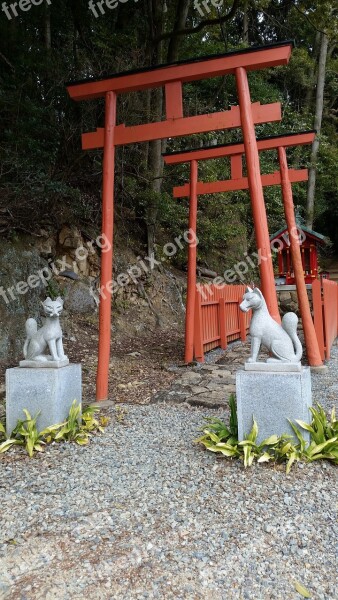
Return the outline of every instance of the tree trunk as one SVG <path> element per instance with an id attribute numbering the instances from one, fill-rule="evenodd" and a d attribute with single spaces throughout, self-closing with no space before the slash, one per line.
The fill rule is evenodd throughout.
<path id="1" fill-rule="evenodd" d="M 149 144 L 149 170 L 152 180 L 151 188 L 153 193 L 148 201 L 147 212 L 147 235 L 148 257 L 155 253 L 155 247 L 156 227 L 160 196 L 162 186 L 163 166 L 162 152 L 166 149 L 166 140 L 155 140 Z M 175 21 L 174 32 L 184 28 L 188 13 L 190 4 L 189 0 L 178 0 Z M 161 120 L 163 111 L 163 96 L 162 89 L 157 89 L 153 91 L 151 106 L 151 114 L 156 117 L 156 120 Z M 181 38 L 173 36 L 170 41 L 168 49 L 167 62 L 172 62 L 177 61 L 180 42 Z M 152 28 L 154 37 L 161 35 L 164 25 L 164 19 L 162 11 L 158 12 L 153 9 L 153 24 Z M 153 51 L 152 61 L 162 62 L 163 42 L 158 42 Z"/>
<path id="2" fill-rule="evenodd" d="M 153 40 L 157 40 L 153 45 L 153 53 L 152 60 L 156 56 L 157 60 L 162 55 L 163 49 L 162 43 L 166 39 L 170 39 L 169 43 L 167 57 L 167 62 L 173 62 L 177 60 L 182 36 L 202 30 L 207 24 L 212 25 L 221 24 L 233 18 L 240 4 L 240 0 L 233 0 L 233 4 L 230 10 L 225 16 L 218 19 L 204 20 L 196 27 L 190 28 L 185 28 L 190 5 L 190 0 L 177 0 L 175 22 L 171 34 L 163 33 L 165 17 L 161 6 L 159 0 L 148 0 L 148 4 L 150 16 L 150 27 Z M 148 204 L 147 217 L 148 243 L 148 251 L 149 255 L 154 252 L 156 223 L 162 182 L 163 168 L 163 160 L 161 155 L 166 147 L 166 140 L 151 142 L 149 149 L 149 171 L 153 182 L 152 187 L 153 193 Z M 163 107 L 163 98 L 162 94 L 157 96 L 154 92 L 154 104 L 152 103 L 152 114 L 160 120 L 162 115 Z"/>
<path id="3" fill-rule="evenodd" d="M 51 48 L 51 17 L 49 5 L 45 7 L 44 29 L 45 48 L 48 50 L 52 49 Z"/>
<path id="4" fill-rule="evenodd" d="M 158 211 L 159 195 L 161 191 L 161 187 L 162 181 L 161 177 L 163 169 L 162 164 L 162 145 L 161 140 L 155 140 L 149 143 L 149 158 L 148 167 L 151 180 L 151 193 L 148 199 L 146 214 L 148 257 L 155 253 L 155 242 L 156 226 Z M 153 40 L 157 38 L 162 34 L 164 25 L 164 15 L 157 0 L 150 0 L 149 5 L 151 20 L 151 35 Z M 162 119 L 163 107 L 163 93 L 162 88 L 156 88 L 151 92 L 150 103 L 150 112 L 155 121 L 159 121 Z M 150 47 L 150 66 L 162 63 L 163 42 L 159 41 Z"/>
<path id="5" fill-rule="evenodd" d="M 312 111 L 312 106 L 314 94 L 314 91 L 316 87 L 316 81 L 318 74 L 318 58 L 319 54 L 321 37 L 321 34 L 318 30 L 316 33 L 314 45 L 312 55 L 313 62 L 313 66 L 310 73 L 309 80 L 309 84 L 306 93 L 304 105 L 310 111 Z"/>
<path id="6" fill-rule="evenodd" d="M 249 45 L 249 0 L 244 0 L 243 9 L 243 41 L 247 47 Z"/>
<path id="7" fill-rule="evenodd" d="M 190 0 L 179 0 L 177 6 L 175 22 L 174 27 L 174 31 L 178 31 L 184 29 L 186 22 L 190 5 Z M 175 62 L 178 58 L 178 54 L 180 42 L 180 38 L 177 36 L 173 36 L 170 41 L 168 49 L 167 62 Z"/>
<path id="8" fill-rule="evenodd" d="M 316 95 L 316 108 L 314 124 L 314 129 L 317 131 L 316 136 L 312 146 L 311 159 L 311 165 L 309 171 L 309 178 L 307 200 L 306 221 L 306 225 L 311 228 L 313 227 L 315 197 L 316 175 L 316 167 L 320 141 L 320 136 L 324 103 L 324 93 L 327 55 L 328 51 L 328 36 L 322 32 L 319 58 L 317 84 Z"/>

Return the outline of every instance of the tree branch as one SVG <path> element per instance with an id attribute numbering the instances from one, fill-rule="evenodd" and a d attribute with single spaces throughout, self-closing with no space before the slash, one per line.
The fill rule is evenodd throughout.
<path id="1" fill-rule="evenodd" d="M 205 20 L 200 23 L 196 27 L 180 29 L 180 30 L 169 32 L 163 34 L 153 41 L 156 43 L 163 40 L 171 39 L 178 36 L 193 34 L 197 33 L 205 28 L 205 27 L 219 25 L 232 19 L 235 15 L 238 8 L 240 4 L 240 0 L 234 0 L 232 6 L 230 10 L 227 14 L 222 17 L 213 19 L 209 19 Z"/>
<path id="2" fill-rule="evenodd" d="M 14 71 L 15 71 L 15 68 L 14 67 L 6 57 L 3 53 L 0 52 L 0 56 L 7 65 Z"/>
<path id="3" fill-rule="evenodd" d="M 185 27 L 190 5 L 190 0 L 178 0 L 176 10 L 176 16 L 174 25 L 173 32 L 183 30 Z M 175 35 L 171 37 L 168 48 L 167 61 L 168 63 L 173 62 L 178 59 L 177 58 L 179 46 L 179 41 L 178 36 Z"/>
<path id="4" fill-rule="evenodd" d="M 302 17 L 306 19 L 311 26 L 312 27 L 318 32 L 324 35 L 327 35 L 327 33 L 321 29 L 319 29 L 307 15 L 295 4 L 293 6 Z"/>

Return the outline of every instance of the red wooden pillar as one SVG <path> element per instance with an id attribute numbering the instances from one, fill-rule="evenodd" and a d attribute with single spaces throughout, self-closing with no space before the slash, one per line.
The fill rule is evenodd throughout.
<path id="1" fill-rule="evenodd" d="M 325 346 L 324 333 L 323 310 L 323 304 L 321 288 L 321 282 L 317 279 L 312 282 L 312 295 L 314 318 L 314 325 L 318 342 L 321 359 L 324 360 L 325 358 Z"/>
<path id="2" fill-rule="evenodd" d="M 99 312 L 99 338 L 98 361 L 96 389 L 96 397 L 97 401 L 103 401 L 108 399 L 108 388 L 110 353 L 111 329 L 111 305 L 112 301 L 111 292 L 111 283 L 113 275 L 113 241 L 114 219 L 114 182 L 115 160 L 114 131 L 116 123 L 116 96 L 115 92 L 107 92 L 105 106 L 105 131 L 103 165 L 102 221 L 102 234 L 104 237 L 104 246 L 108 250 L 102 250 L 101 259 L 101 288 Z"/>
<path id="3" fill-rule="evenodd" d="M 289 174 L 285 147 L 279 147 L 278 154 L 280 167 L 282 191 L 286 221 L 289 235 L 290 244 L 290 248 L 297 291 L 299 304 L 299 308 L 302 320 L 308 359 L 310 366 L 319 366 L 323 365 L 315 329 L 312 318 L 307 293 L 304 275 L 302 259 L 295 216 L 292 189 Z"/>
<path id="4" fill-rule="evenodd" d="M 185 335 L 185 362 L 188 363 L 192 362 L 194 357 L 194 333 L 195 311 L 196 279 L 197 257 L 197 249 L 196 244 L 192 243 L 188 245 L 188 266 L 187 289 L 186 312 Z M 190 166 L 190 191 L 189 214 L 189 228 L 191 232 L 190 238 L 196 241 L 197 215 L 197 193 L 198 171 L 198 162 L 192 159 Z"/>
<path id="5" fill-rule="evenodd" d="M 227 349 L 227 341 L 226 320 L 226 305 L 224 296 L 219 297 L 219 315 L 220 337 L 220 346 L 223 350 Z"/>
<path id="6" fill-rule="evenodd" d="M 271 316 L 279 323 L 280 321 L 272 261 L 268 226 L 260 168 L 259 155 L 252 112 L 250 93 L 246 69 L 240 66 L 235 71 L 240 110 L 245 150 L 253 216 L 257 247 L 261 254 L 261 261 L 260 268 L 262 291 L 266 301 Z"/>
<path id="7" fill-rule="evenodd" d="M 195 321 L 194 326 L 194 353 L 195 357 L 198 362 L 204 362 L 204 357 L 203 334 L 202 311 L 202 302 L 201 293 L 196 287 L 195 300 Z"/>
<path id="8" fill-rule="evenodd" d="M 242 342 L 245 342 L 247 338 L 247 317 L 246 313 L 244 313 L 238 308 L 239 321 L 240 333 L 240 338 Z M 239 301 L 243 300 L 242 299 L 241 297 Z"/>

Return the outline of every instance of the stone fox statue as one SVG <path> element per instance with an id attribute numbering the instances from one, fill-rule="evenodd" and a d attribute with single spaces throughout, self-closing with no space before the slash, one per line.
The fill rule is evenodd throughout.
<path id="1" fill-rule="evenodd" d="M 67 359 L 64 353 L 62 341 L 62 331 L 59 321 L 59 317 L 63 309 L 63 301 L 60 297 L 53 301 L 49 297 L 42 303 L 46 317 L 44 325 L 39 330 L 35 319 L 29 318 L 25 323 L 27 338 L 24 345 L 23 353 L 26 360 L 45 361 L 51 360 L 58 361 Z M 43 354 L 49 348 L 50 355 Z"/>
<path id="2" fill-rule="evenodd" d="M 250 326 L 251 344 L 251 356 L 247 361 L 251 363 L 256 362 L 261 345 L 265 346 L 275 358 L 269 358 L 267 362 L 281 362 L 296 363 L 300 362 L 303 352 L 302 346 L 297 334 L 298 316 L 292 312 L 285 314 L 280 325 L 270 316 L 263 296 L 261 292 L 258 288 L 252 289 L 248 287 L 240 305 L 240 311 L 247 312 L 252 308 L 253 314 Z"/>

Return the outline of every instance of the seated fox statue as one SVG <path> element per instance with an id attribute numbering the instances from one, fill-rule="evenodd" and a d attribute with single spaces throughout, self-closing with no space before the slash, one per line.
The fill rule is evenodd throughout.
<path id="1" fill-rule="evenodd" d="M 285 314 L 282 320 L 282 325 L 278 324 L 270 315 L 264 298 L 261 291 L 257 288 L 252 289 L 248 287 L 243 297 L 240 307 L 241 312 L 247 312 L 251 309 L 253 314 L 250 326 L 251 344 L 251 355 L 247 362 L 253 363 L 257 362 L 261 344 L 268 349 L 272 356 L 267 362 L 299 363 L 302 357 L 303 349 L 297 334 L 297 330 L 298 318 L 296 314 L 291 312 Z"/>
<path id="2" fill-rule="evenodd" d="M 63 300 L 59 297 L 53 301 L 49 296 L 42 304 L 46 317 L 44 325 L 39 329 L 35 319 L 29 318 L 26 322 L 26 333 L 27 337 L 24 346 L 23 352 L 26 360 L 39 362 L 54 361 L 56 362 L 68 360 L 64 353 L 62 338 L 62 332 L 59 320 L 60 315 L 63 309 Z M 50 354 L 44 354 L 48 349 Z"/>

